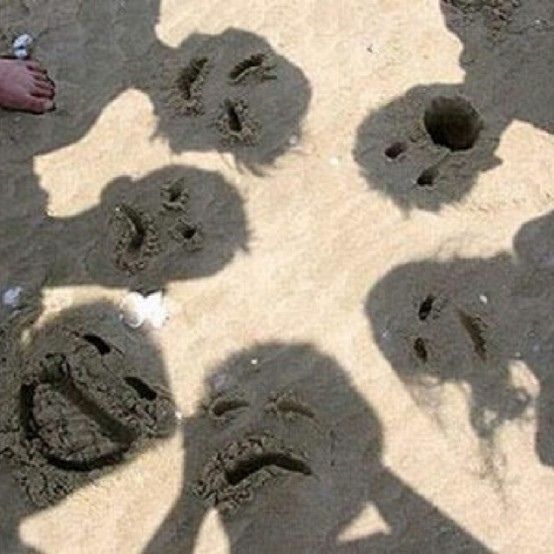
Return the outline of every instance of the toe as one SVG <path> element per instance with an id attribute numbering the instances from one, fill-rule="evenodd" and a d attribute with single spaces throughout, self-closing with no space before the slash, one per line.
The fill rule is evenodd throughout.
<path id="1" fill-rule="evenodd" d="M 42 114 L 53 109 L 54 108 L 54 104 L 52 100 L 48 98 L 43 98 L 34 96 L 30 96 L 25 99 L 22 109 L 37 114 Z"/>
<path id="2" fill-rule="evenodd" d="M 35 84 L 31 91 L 32 95 L 39 98 L 47 98 L 52 99 L 54 96 L 54 90 L 50 87 L 46 86 L 42 86 L 39 84 Z"/>
<path id="3" fill-rule="evenodd" d="M 27 68 L 33 72 L 39 73 L 41 74 L 45 74 L 47 73 L 45 69 L 37 62 L 33 61 L 25 61 L 24 63 Z"/>

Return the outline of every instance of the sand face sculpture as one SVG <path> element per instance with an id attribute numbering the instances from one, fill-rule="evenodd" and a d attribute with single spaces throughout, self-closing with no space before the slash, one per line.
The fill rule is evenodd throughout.
<path id="1" fill-rule="evenodd" d="M 232 153 L 238 162 L 254 170 L 272 162 L 298 140 L 301 134 L 300 123 L 309 103 L 310 95 L 309 85 L 299 69 L 278 54 L 263 40 L 250 33 L 230 28 L 219 36 L 192 35 L 180 49 L 159 56 L 164 62 L 162 68 L 152 67 L 153 80 L 146 90 L 153 100 L 159 120 L 158 133 L 169 137 L 170 145 L 175 151 L 192 150 L 214 150 Z"/>
<path id="2" fill-rule="evenodd" d="M 2 457 L 16 464 L 18 479 L 30 501 L 38 507 L 45 507 L 60 500 L 73 490 L 123 463 L 154 440 L 171 435 L 175 427 L 174 409 L 159 353 L 143 336 L 128 333 L 112 305 L 97 303 L 73 308 L 33 330 L 27 339 L 18 341 L 16 337 L 2 364 L 2 400 L 0 441 Z"/>
<path id="3" fill-rule="evenodd" d="M 525 224 L 514 240 L 515 257 L 508 253 L 485 259 L 469 259 L 459 258 L 444 262 L 428 260 L 407 264 L 394 269 L 371 290 L 366 305 L 366 311 L 371 323 L 374 338 L 393 367 L 421 405 L 436 417 L 440 418 L 440 390 L 443 383 L 456 383 L 470 387 L 469 404 L 471 425 L 480 439 L 494 445 L 495 433 L 508 422 L 529 416 L 533 408 L 537 422 L 536 450 L 539 460 L 545 465 L 554 466 L 554 429 L 553 425 L 554 383 L 552 370 L 552 316 L 554 276 L 551 249 L 554 217 L 550 214 Z M 524 361 L 540 384 L 539 396 L 535 399 L 526 387 L 514 383 L 510 368 L 511 362 Z"/>
<path id="4" fill-rule="evenodd" d="M 186 446 L 185 474 L 182 496 L 148 547 L 147 552 L 192 552 L 201 523 L 210 507 L 219 512 L 233 552 L 249 552 L 263 544 L 265 552 L 345 552 L 360 551 L 383 552 L 413 552 L 425 546 L 426 551 L 488 552 L 486 548 L 414 492 L 380 464 L 382 441 L 381 427 L 375 415 L 349 382 L 345 374 L 332 358 L 318 353 L 311 345 L 273 343 L 260 345 L 230 357 L 207 377 L 205 398 L 198 410 L 184 425 L 184 442 Z M 340 542 L 340 534 L 368 502 L 373 502 L 390 527 L 390 534 L 376 533 L 358 540 Z"/>
<path id="5" fill-rule="evenodd" d="M 38 294 L 42 286 L 59 286 L 95 283 L 110 287 L 123 287 L 146 293 L 161 289 L 170 281 L 202 278 L 216 273 L 230 263 L 238 251 L 248 252 L 249 233 L 243 201 L 238 192 L 217 173 L 183 166 L 169 166 L 135 181 L 128 177 L 117 178 L 106 186 L 99 204 L 75 216 L 64 218 L 48 218 L 27 232 L 32 236 L 31 247 L 19 256 L 17 247 L 18 235 L 10 233 L 3 248 L 9 261 L 3 274 L 4 283 L 21 283 L 26 290 L 35 290 Z M 72 253 L 73 263 L 67 264 L 68 251 Z M 12 230 L 19 231 L 19 225 Z"/>
<path id="6" fill-rule="evenodd" d="M 248 229 L 241 196 L 217 173 L 174 165 L 155 172 L 137 182 L 127 178 L 120 178 L 109 184 L 103 193 L 100 205 L 79 216 L 65 220 L 63 224 L 69 235 L 73 227 L 87 227 L 96 222 L 98 231 L 85 256 L 85 267 L 81 276 L 66 277 L 66 281 L 73 282 L 80 279 L 109 286 L 124 286 L 141 291 L 156 290 L 172 280 L 199 278 L 215 273 L 232 260 L 237 251 L 247 251 Z M 64 247 L 61 243 L 59 250 L 62 258 Z"/>
<path id="7" fill-rule="evenodd" d="M 2 524 L 3 546 L 13 545 L 13 551 L 22 551 L 17 532 L 20 519 L 37 510 L 56 504 L 77 489 L 121 467 L 155 442 L 171 436 L 175 429 L 175 409 L 159 351 L 144 332 L 130 332 L 119 319 L 117 307 L 103 302 L 75 306 L 52 318 L 36 322 L 41 308 L 30 305 L 14 314 L 1 330 L 3 339 L 0 360 L 0 462 L 8 471 L 1 471 L 0 486 L 13 501 L 13 508 Z M 15 492 L 11 481 L 4 478 L 9 474 L 13 475 L 22 495 Z"/>
<path id="8" fill-rule="evenodd" d="M 539 0 L 526 2 L 474 0 L 440 0 L 446 27 L 459 38 L 464 47 L 459 63 L 466 72 L 464 83 L 452 85 L 440 84 L 419 85 L 371 114 L 359 127 L 353 155 L 370 187 L 390 196 L 399 207 L 406 211 L 413 208 L 436 211 L 446 204 L 460 201 L 468 194 L 481 173 L 496 167 L 502 161 L 494 155 L 503 132 L 515 120 L 526 121 L 543 130 L 553 132 L 552 120 L 546 107 L 552 103 L 551 70 L 553 45 L 551 33 L 543 32 L 552 25 L 553 16 L 547 5 Z"/>

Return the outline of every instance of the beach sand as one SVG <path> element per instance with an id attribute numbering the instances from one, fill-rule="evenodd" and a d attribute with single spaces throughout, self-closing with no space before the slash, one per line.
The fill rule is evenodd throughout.
<path id="1" fill-rule="evenodd" d="M 553 132 L 554 10 L 544 1 L 351 0 L 347 2 L 127 0 L 18 0 L 0 3 L 0 53 L 7 54 L 14 35 L 30 31 L 37 39 L 33 56 L 46 65 L 57 86 L 57 110 L 42 116 L 0 112 L 0 293 L 21 286 L 16 305 L 0 304 L 0 553 L 257 552 L 552 552 L 554 523 L 547 508 L 554 502 L 554 235 Z M 162 289 L 169 317 L 162 327 L 129 328 L 121 318 L 121 306 L 130 290 L 146 294 Z"/>

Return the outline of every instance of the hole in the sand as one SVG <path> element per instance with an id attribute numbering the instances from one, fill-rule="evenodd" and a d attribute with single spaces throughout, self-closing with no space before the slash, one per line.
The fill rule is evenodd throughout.
<path id="1" fill-rule="evenodd" d="M 180 199 L 183 193 L 184 189 L 183 182 L 178 181 L 171 184 L 167 191 L 168 196 L 168 200 L 173 203 Z"/>
<path id="2" fill-rule="evenodd" d="M 452 97 L 439 96 L 433 99 L 424 114 L 424 125 L 434 143 L 454 151 L 471 149 L 475 144 L 483 126 L 482 119 L 470 102 L 460 96 Z"/>
<path id="3" fill-rule="evenodd" d="M 384 153 L 388 159 L 393 160 L 397 159 L 400 155 L 407 151 L 407 144 L 403 142 L 396 142 L 385 149 Z"/>
<path id="4" fill-rule="evenodd" d="M 183 223 L 180 229 L 180 231 L 184 239 L 189 240 L 193 239 L 198 231 L 198 227 L 187 223 Z"/>
<path id="5" fill-rule="evenodd" d="M 421 361 L 425 363 L 428 359 L 428 352 L 427 347 L 425 341 L 421 338 L 417 338 L 414 343 L 414 351 L 416 355 Z"/>
<path id="6" fill-rule="evenodd" d="M 434 295 L 428 295 L 425 299 L 421 304 L 418 312 L 418 316 L 421 321 L 425 321 L 430 314 L 432 310 L 435 299 Z"/>
<path id="7" fill-rule="evenodd" d="M 156 392 L 146 383 L 140 379 L 132 376 L 129 376 L 124 379 L 127 384 L 132 388 L 133 388 L 140 398 L 150 401 L 154 401 L 158 396 Z"/>
<path id="8" fill-rule="evenodd" d="M 85 334 L 82 338 L 90 344 L 96 348 L 100 355 L 105 355 L 110 353 L 111 349 L 109 345 L 101 338 L 93 334 Z"/>
<path id="9" fill-rule="evenodd" d="M 235 398 L 222 398 L 217 400 L 212 404 L 211 409 L 212 414 L 217 417 L 221 417 L 231 412 L 245 408 L 249 406 L 249 403 L 244 400 Z"/>
<path id="10" fill-rule="evenodd" d="M 147 231 L 140 215 L 137 211 L 128 205 L 123 204 L 118 207 L 118 211 L 124 216 L 126 221 L 130 228 L 130 232 L 131 238 L 128 245 L 129 251 L 138 251 L 144 243 Z"/>
<path id="11" fill-rule="evenodd" d="M 177 87 L 187 101 L 193 99 L 193 89 L 208 62 L 208 58 L 199 58 L 191 61 L 192 62 L 181 71 L 177 79 Z"/>
<path id="12" fill-rule="evenodd" d="M 289 398 L 281 398 L 276 401 L 276 405 L 279 410 L 286 413 L 294 413 L 306 417 L 310 419 L 314 419 L 315 415 L 313 411 L 305 404 L 297 400 Z"/>
<path id="13" fill-rule="evenodd" d="M 459 309 L 459 315 L 460 321 L 468 334 L 473 344 L 475 351 L 480 358 L 485 359 L 487 352 L 487 346 L 486 341 L 483 335 L 484 331 L 484 323 L 477 317 L 473 317 Z"/>
<path id="14" fill-rule="evenodd" d="M 284 453 L 265 453 L 267 454 L 255 455 L 247 458 L 238 462 L 233 469 L 225 470 L 225 476 L 228 483 L 234 487 L 255 473 L 267 467 L 273 466 L 290 472 L 308 475 L 312 474 L 311 468 L 303 461 Z"/>
<path id="15" fill-rule="evenodd" d="M 30 440 L 36 435 L 37 429 L 32 410 L 33 409 L 35 385 L 22 385 L 20 391 L 20 411 L 19 415 L 22 428 L 26 439 Z"/>
<path id="16" fill-rule="evenodd" d="M 229 128 L 232 132 L 237 133 L 242 133 L 242 124 L 234 103 L 230 101 L 226 101 L 225 106 L 228 122 Z"/>
<path id="17" fill-rule="evenodd" d="M 430 187 L 434 185 L 435 181 L 439 174 L 438 170 L 434 167 L 425 170 L 421 173 L 416 182 L 418 186 L 423 187 Z"/>

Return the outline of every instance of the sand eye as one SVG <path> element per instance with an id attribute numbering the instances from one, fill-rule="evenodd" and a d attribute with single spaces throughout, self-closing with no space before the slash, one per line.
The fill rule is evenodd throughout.
<path id="1" fill-rule="evenodd" d="M 110 353 L 111 349 L 109 345 L 100 337 L 96 335 L 92 334 L 86 334 L 82 336 L 85 341 L 94 346 L 100 355 L 105 355 Z"/>
<path id="2" fill-rule="evenodd" d="M 301 400 L 289 394 L 285 394 L 272 399 L 268 407 L 268 411 L 276 411 L 286 416 L 301 416 L 312 420 L 315 419 L 315 414 L 311 407 Z"/>
<path id="3" fill-rule="evenodd" d="M 210 414 L 214 417 L 219 419 L 227 417 L 231 415 L 235 415 L 235 413 L 248 407 L 249 407 L 249 403 L 240 398 L 219 398 L 212 403 L 209 409 Z"/>

